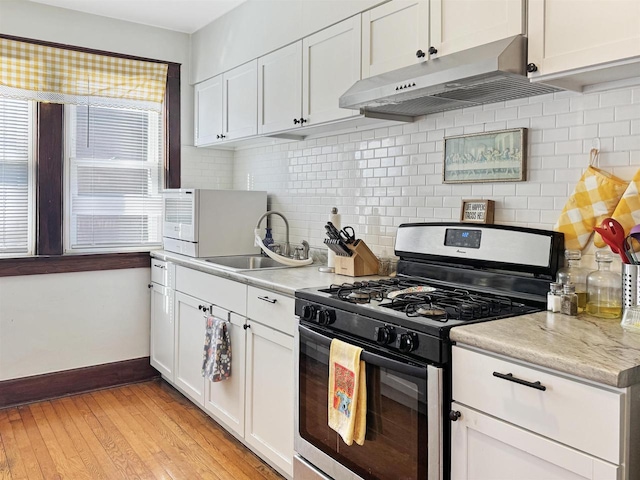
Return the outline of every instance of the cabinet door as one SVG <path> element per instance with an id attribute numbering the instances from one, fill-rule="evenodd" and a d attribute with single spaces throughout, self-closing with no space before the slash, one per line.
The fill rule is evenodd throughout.
<path id="1" fill-rule="evenodd" d="M 223 381 L 215 382 L 205 379 L 206 393 L 204 406 L 206 411 L 227 428 L 237 433 L 240 437 L 244 436 L 245 375 L 245 332 L 244 327 L 246 319 L 241 316 L 231 313 L 229 318 L 229 312 L 213 306 L 213 314 L 218 317 L 224 319 L 230 318 L 230 322 L 227 327 L 229 330 L 231 342 L 231 376 Z"/>
<path id="2" fill-rule="evenodd" d="M 429 0 L 393 0 L 362 14 L 362 77 L 365 78 L 417 63 L 426 59 L 417 57 L 416 53 L 419 49 L 427 52 L 429 45 Z"/>
<path id="3" fill-rule="evenodd" d="M 257 59 L 223 73 L 224 83 L 224 98 L 223 103 L 225 140 L 230 140 L 255 135 L 257 131 Z"/>
<path id="4" fill-rule="evenodd" d="M 174 326 L 173 315 L 174 291 L 167 287 L 162 286 L 156 283 L 151 283 L 151 312 L 150 335 L 150 364 L 164 376 L 168 381 L 173 382 L 174 378 L 173 374 L 174 370 Z"/>
<path id="5" fill-rule="evenodd" d="M 357 15 L 303 39 L 303 116 L 308 125 L 331 121 L 356 115 L 357 111 L 339 108 L 339 97 L 349 89 L 356 81 L 360 80 L 361 58 L 361 16 Z"/>
<path id="6" fill-rule="evenodd" d="M 299 123 L 294 123 L 294 119 L 299 121 L 302 114 L 302 41 L 297 42 L 258 59 L 258 133 L 263 134 L 285 130 L 295 127 Z"/>
<path id="7" fill-rule="evenodd" d="M 175 332 L 175 386 L 197 404 L 204 405 L 204 379 L 202 375 L 202 367 L 206 322 L 201 306 L 210 307 L 203 301 L 176 291 L 175 296 L 175 319 L 176 325 Z"/>
<path id="8" fill-rule="evenodd" d="M 223 127 L 222 123 L 223 115 L 223 88 L 222 75 L 220 75 L 196 85 L 194 90 L 195 100 L 194 98 L 195 122 L 194 128 L 195 136 L 194 142 L 195 146 L 207 145 L 221 141 L 220 137 L 223 133 Z"/>
<path id="9" fill-rule="evenodd" d="M 523 478 L 553 480 L 618 480 L 620 468 L 608 463 L 510 424 L 462 406 L 454 402 L 451 407 L 461 414 L 457 421 L 452 422 L 451 443 L 451 480 L 505 480 Z"/>
<path id="10" fill-rule="evenodd" d="M 525 33 L 525 0 L 431 0 L 431 45 L 437 49 L 437 55 L 441 56 L 516 35 Z"/>
<path id="11" fill-rule="evenodd" d="M 640 55 L 640 2 L 636 0 L 621 0 L 613 2 L 609 0 L 529 0 L 529 8 L 528 60 L 538 66 L 538 71 L 530 75 L 532 77 L 586 67 Z"/>
<path id="12" fill-rule="evenodd" d="M 293 446 L 294 390 L 293 371 L 293 338 L 250 320 L 247 332 L 246 402 L 246 416 L 245 441 L 262 455 L 289 475 L 292 476 Z"/>

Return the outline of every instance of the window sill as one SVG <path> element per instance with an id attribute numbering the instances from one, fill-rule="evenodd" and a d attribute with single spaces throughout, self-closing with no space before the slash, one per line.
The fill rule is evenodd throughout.
<path id="1" fill-rule="evenodd" d="M 78 255 L 40 256 L 0 259 L 0 277 L 79 272 L 136 268 L 150 268 L 150 252 L 134 252 L 132 253 L 121 253 Z"/>

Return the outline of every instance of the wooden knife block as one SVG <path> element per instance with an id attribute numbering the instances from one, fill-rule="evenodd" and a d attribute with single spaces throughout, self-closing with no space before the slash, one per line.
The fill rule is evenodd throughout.
<path id="1" fill-rule="evenodd" d="M 360 276 L 377 275 L 379 265 L 377 257 L 371 251 L 364 241 L 360 240 L 355 245 L 347 244 L 347 247 L 354 253 L 350 256 L 336 256 L 334 264 L 336 274 L 356 277 Z"/>

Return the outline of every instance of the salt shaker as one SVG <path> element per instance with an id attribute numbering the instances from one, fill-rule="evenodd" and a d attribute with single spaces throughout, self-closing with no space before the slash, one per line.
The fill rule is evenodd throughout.
<path id="1" fill-rule="evenodd" d="M 547 295 L 547 309 L 548 311 L 556 313 L 561 311 L 561 303 L 562 285 L 553 281 L 550 285 L 550 290 Z"/>

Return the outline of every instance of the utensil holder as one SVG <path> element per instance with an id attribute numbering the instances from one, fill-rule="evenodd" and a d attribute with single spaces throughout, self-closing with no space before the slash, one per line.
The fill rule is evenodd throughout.
<path id="1" fill-rule="evenodd" d="M 364 241 L 359 240 L 354 244 L 347 244 L 347 247 L 354 253 L 350 256 L 335 256 L 335 273 L 354 277 L 370 275 L 377 275 L 379 263 L 377 258 L 371 251 Z"/>
<path id="2" fill-rule="evenodd" d="M 623 303 L 623 309 L 640 305 L 640 265 L 630 264 L 622 264 L 622 281 Z"/>

